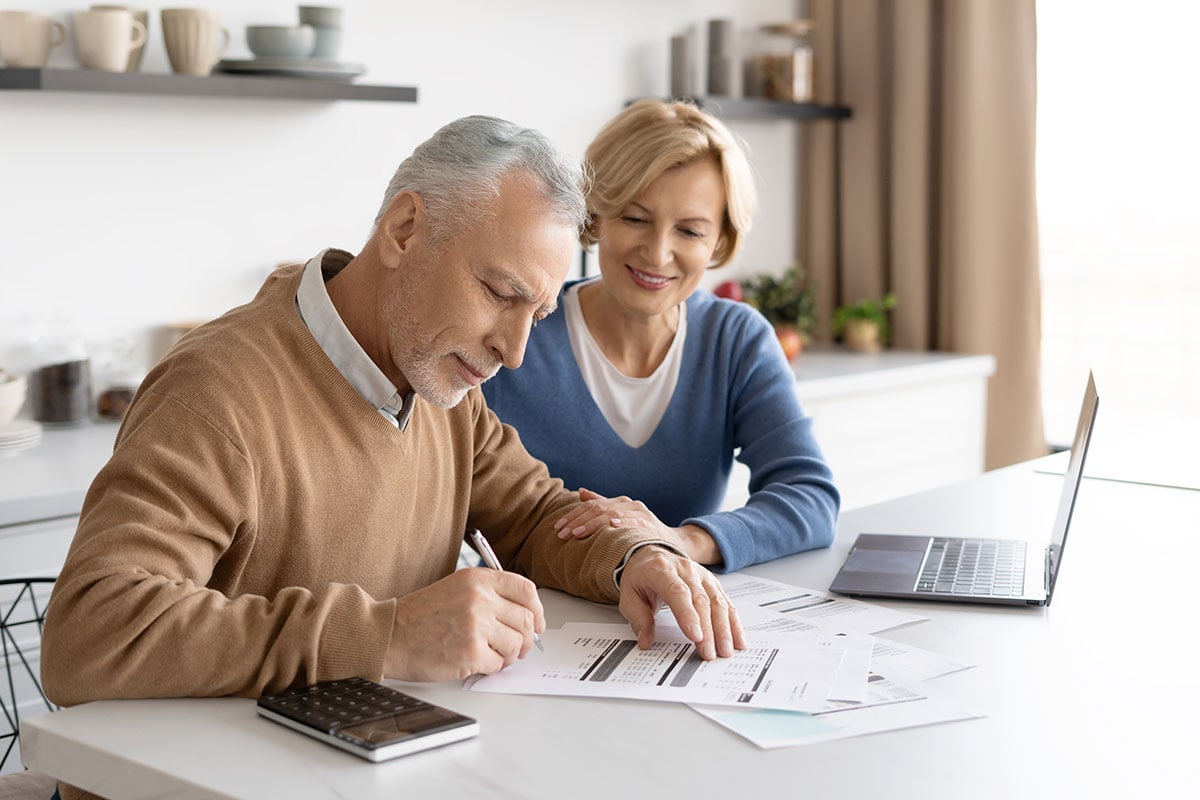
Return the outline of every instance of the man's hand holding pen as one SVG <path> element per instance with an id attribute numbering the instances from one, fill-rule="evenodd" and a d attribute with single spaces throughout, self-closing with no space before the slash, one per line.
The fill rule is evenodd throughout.
<path id="1" fill-rule="evenodd" d="M 414 681 L 439 681 L 465 678 L 472 674 L 492 674 L 526 656 L 545 629 L 544 611 L 534 583 L 516 573 L 503 571 L 485 541 L 480 547 L 490 568 L 463 569 L 396 601 L 393 635 L 385 655 L 384 677 Z M 634 551 L 621 573 L 619 610 L 630 624 L 643 650 L 653 645 L 655 629 L 654 618 L 662 602 L 667 604 L 684 634 L 695 643 L 697 653 L 705 660 L 730 656 L 747 645 L 736 610 L 715 575 L 691 559 L 651 543 Z"/>
<path id="2" fill-rule="evenodd" d="M 526 656 L 535 643 L 536 635 L 546 628 L 542 604 L 532 581 L 518 574 L 486 568 L 471 568 L 459 570 L 432 584 L 396 600 L 393 634 L 385 654 L 384 677 L 410 681 L 440 681 L 466 678 L 473 674 L 492 674 Z"/>

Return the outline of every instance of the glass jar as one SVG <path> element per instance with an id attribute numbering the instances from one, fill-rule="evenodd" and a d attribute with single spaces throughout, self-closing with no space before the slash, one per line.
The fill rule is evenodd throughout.
<path id="1" fill-rule="evenodd" d="M 763 25 L 760 29 L 760 45 L 755 63 L 756 71 L 757 95 L 765 98 L 790 102 L 810 102 L 813 98 L 813 50 L 811 42 L 812 24 L 811 20 L 794 20 L 786 22 Z"/>
<path id="2" fill-rule="evenodd" d="M 102 388 L 97 397 L 96 412 L 98 417 L 118 421 L 122 420 L 131 403 L 136 392 L 146 374 L 134 356 L 134 345 L 131 341 L 123 340 L 115 344 L 111 354 L 101 370 L 102 377 L 100 381 Z"/>
<path id="3" fill-rule="evenodd" d="M 91 404 L 91 377 L 88 353 L 82 338 L 63 322 L 51 332 L 39 338 L 35 345 L 35 355 L 38 366 L 33 370 L 31 384 L 32 417 L 39 422 L 66 425 L 88 421 Z"/>

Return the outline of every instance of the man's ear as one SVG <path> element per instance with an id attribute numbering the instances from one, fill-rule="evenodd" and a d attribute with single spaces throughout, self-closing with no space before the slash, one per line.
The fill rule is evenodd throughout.
<path id="1" fill-rule="evenodd" d="M 427 229 L 425 207 L 420 195 L 406 191 L 398 194 L 390 203 L 378 226 L 378 232 L 381 248 L 385 254 L 385 260 L 389 265 L 394 264 L 396 260 L 411 254 L 417 244 L 425 238 Z"/>

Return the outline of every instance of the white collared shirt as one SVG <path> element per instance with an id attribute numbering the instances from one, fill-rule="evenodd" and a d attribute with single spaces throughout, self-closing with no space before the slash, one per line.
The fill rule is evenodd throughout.
<path id="1" fill-rule="evenodd" d="M 303 321 L 328 357 L 354 388 L 386 418 L 401 431 L 405 431 L 413 410 L 415 394 L 411 391 L 403 398 L 391 382 L 365 352 L 346 326 L 332 303 L 325 286 L 325 281 L 330 279 L 349 263 L 353 256 L 344 250 L 329 248 L 320 252 L 306 264 L 296 298 L 297 308 Z"/>

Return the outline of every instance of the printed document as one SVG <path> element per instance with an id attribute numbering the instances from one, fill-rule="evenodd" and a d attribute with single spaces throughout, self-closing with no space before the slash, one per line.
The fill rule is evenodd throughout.
<path id="1" fill-rule="evenodd" d="M 813 623 L 802 618 L 772 611 L 752 603 L 744 603 L 738 607 L 744 630 L 759 632 L 797 632 L 815 636 L 827 646 L 841 646 L 847 648 L 839 675 L 839 687 L 845 691 L 842 679 L 851 680 L 849 673 L 856 669 L 860 688 L 859 695 L 831 694 L 830 699 L 863 701 L 868 670 L 894 677 L 922 681 L 969 668 L 974 665 L 962 663 L 941 655 L 907 644 L 841 629 L 836 618 L 830 623 Z M 659 612 L 667 622 L 672 619 L 668 610 Z M 863 657 L 862 648 L 869 648 L 869 652 Z"/>
<path id="2" fill-rule="evenodd" d="M 807 589 L 741 573 L 732 573 L 718 576 L 728 595 L 741 613 L 750 605 L 798 619 L 865 633 L 874 633 L 928 619 L 921 616 L 860 601 L 837 597 L 828 593 Z"/>
<path id="3" fill-rule="evenodd" d="M 865 701 L 868 676 L 871 669 L 876 637 L 863 633 L 842 631 L 832 627 L 813 623 L 765 610 L 751 604 L 739 607 L 739 618 L 747 635 L 787 633 L 804 638 L 818 646 L 844 651 L 836 679 L 828 694 L 828 699 L 855 702 Z M 666 621 L 672 619 L 667 611 Z M 655 620 L 657 625 L 660 621 L 661 617 Z"/>
<path id="4" fill-rule="evenodd" d="M 526 658 L 493 675 L 471 678 L 464 686 L 471 691 L 519 694 L 543 694 L 621 698 L 805 711 L 826 709 L 830 692 L 835 683 L 844 650 L 788 634 L 748 635 L 748 647 L 731 657 L 705 661 L 698 657 L 694 646 L 677 627 L 656 623 L 655 641 L 649 649 L 641 650 L 628 624 L 574 623 L 542 633 L 545 653 L 531 651 Z"/>
<path id="5" fill-rule="evenodd" d="M 694 710 L 764 749 L 816 743 L 886 731 L 975 718 L 982 716 L 966 709 L 940 692 L 922 684 L 894 680 L 872 674 L 867 702 L 861 704 L 829 703 L 823 711 L 808 713 L 767 710 L 746 710 L 692 705 Z"/>

